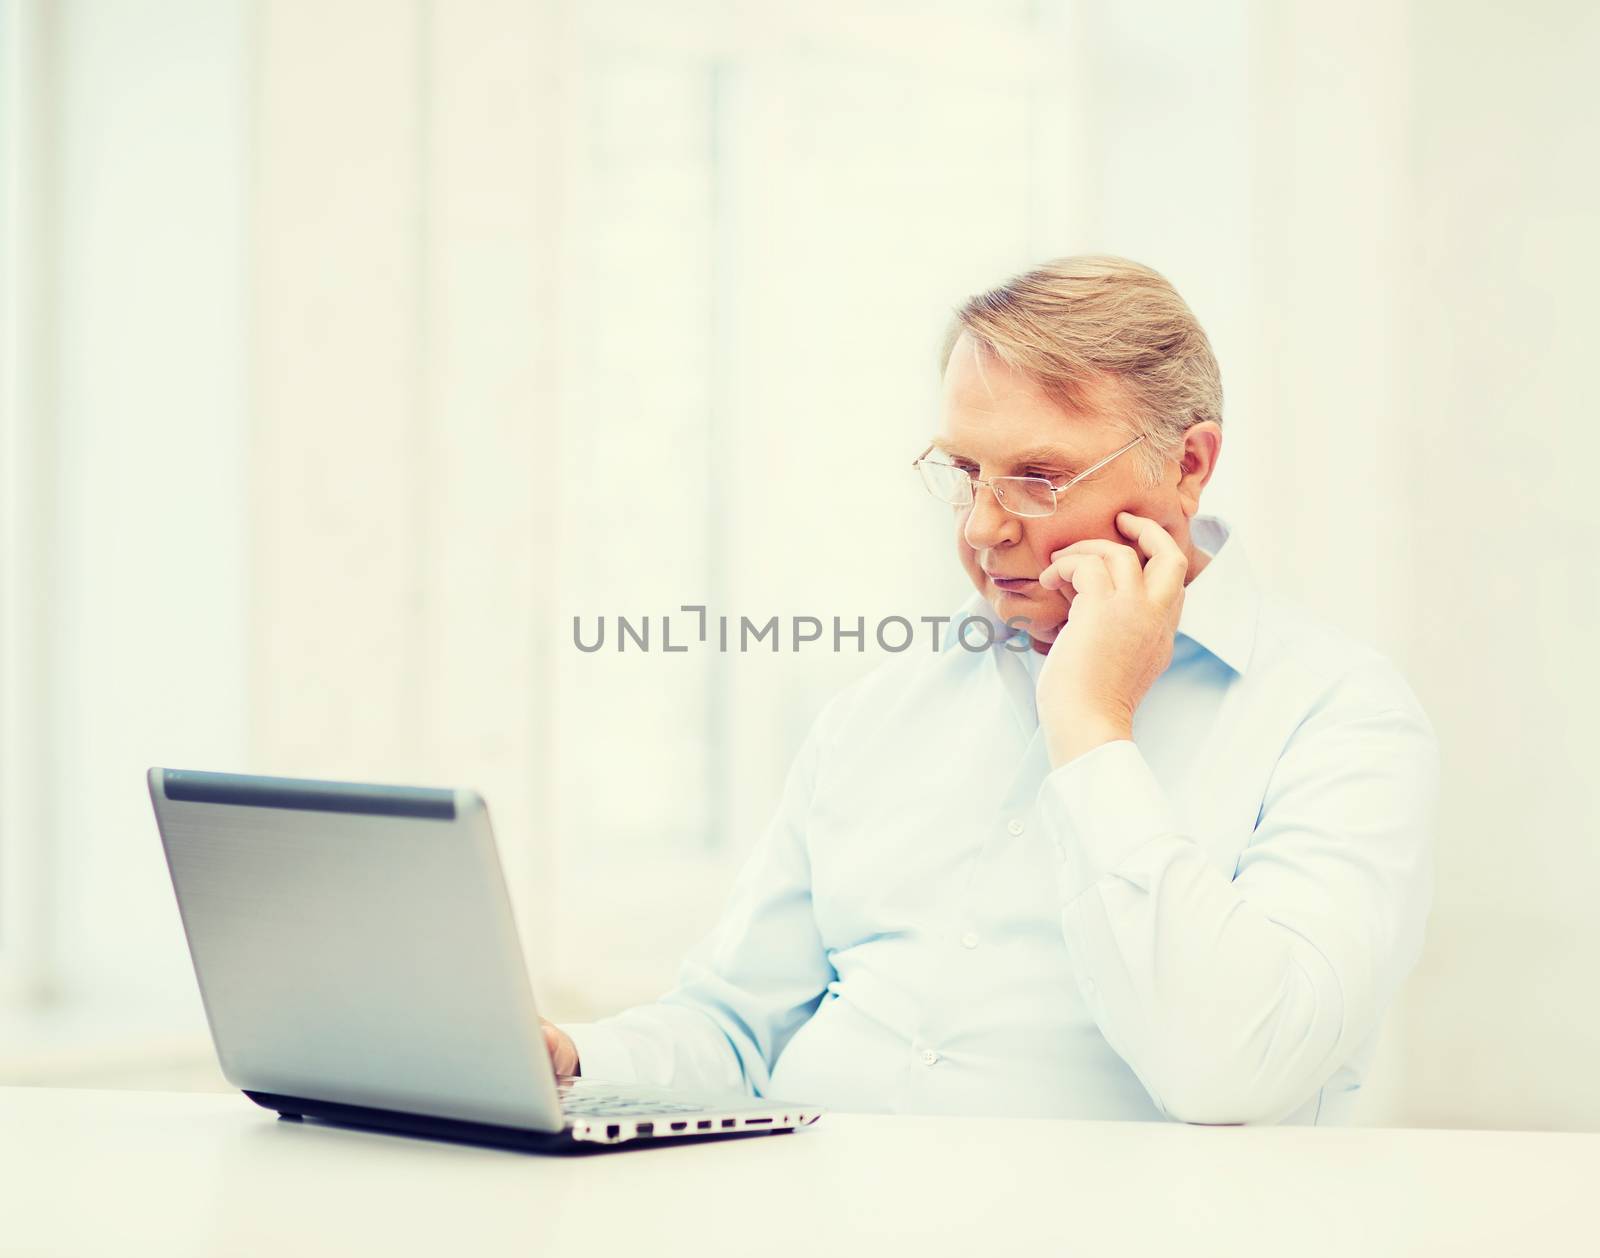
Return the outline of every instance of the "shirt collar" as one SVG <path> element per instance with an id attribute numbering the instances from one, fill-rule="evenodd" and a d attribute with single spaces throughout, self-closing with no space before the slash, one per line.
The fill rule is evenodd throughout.
<path id="1" fill-rule="evenodd" d="M 1219 516 L 1198 514 L 1190 522 L 1192 542 L 1212 558 L 1186 588 L 1177 634 L 1189 639 L 1241 674 L 1247 668 L 1255 643 L 1260 597 L 1253 569 L 1232 524 Z M 955 613 L 945 631 L 943 645 L 946 650 L 957 645 L 957 636 L 965 619 L 975 617 L 988 622 L 993 643 L 999 644 L 1024 630 L 1008 627 L 980 592 L 974 591 Z M 973 626 L 967 630 L 967 641 L 975 649 L 984 639 L 983 633 Z"/>
<path id="2" fill-rule="evenodd" d="M 1187 586 L 1177 631 L 1241 674 L 1247 669 L 1255 643 L 1261 597 L 1251 564 L 1233 525 L 1219 516 L 1197 514 L 1190 522 L 1191 537 L 1195 545 L 1213 557 Z"/>

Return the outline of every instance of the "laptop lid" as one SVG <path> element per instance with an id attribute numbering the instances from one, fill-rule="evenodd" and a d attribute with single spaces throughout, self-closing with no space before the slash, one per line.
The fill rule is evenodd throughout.
<path id="1" fill-rule="evenodd" d="M 241 1089 L 553 1132 L 563 1129 L 562 1114 L 484 802 L 477 793 L 151 768 L 149 790 L 210 1027 L 224 1076 Z"/>

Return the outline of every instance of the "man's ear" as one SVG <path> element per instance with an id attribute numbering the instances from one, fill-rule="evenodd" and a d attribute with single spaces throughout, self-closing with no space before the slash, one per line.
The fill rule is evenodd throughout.
<path id="1" fill-rule="evenodd" d="M 1198 512 L 1201 492 L 1214 474 L 1220 453 L 1222 434 L 1220 425 L 1214 421 L 1203 421 L 1190 426 L 1184 434 L 1184 444 L 1178 458 L 1180 477 L 1176 487 L 1187 515 L 1192 516 Z"/>

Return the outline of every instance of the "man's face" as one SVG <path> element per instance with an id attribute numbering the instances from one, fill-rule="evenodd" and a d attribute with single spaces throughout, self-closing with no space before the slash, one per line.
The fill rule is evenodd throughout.
<path id="1" fill-rule="evenodd" d="M 972 506 L 954 509 L 956 550 L 969 577 L 1002 619 L 1023 617 L 1038 649 L 1044 650 L 1065 625 L 1074 591 L 1047 591 L 1037 582 L 1054 552 L 1082 539 L 1097 538 L 1132 544 L 1115 526 L 1115 515 L 1125 510 L 1157 520 L 1192 557 L 1184 500 L 1177 489 L 1178 466 L 1156 487 L 1145 487 L 1138 478 L 1137 446 L 1062 494 L 1053 516 L 1022 518 L 1003 510 L 988 487 L 977 486 Z M 944 377 L 940 424 L 933 453 L 983 479 L 1006 475 L 1039 475 L 1058 486 L 1130 441 L 1130 433 L 1116 421 L 1121 386 L 1108 379 L 1091 388 L 1086 411 L 1068 411 L 1050 399 L 1027 377 L 1010 369 L 964 333 L 954 347 Z"/>

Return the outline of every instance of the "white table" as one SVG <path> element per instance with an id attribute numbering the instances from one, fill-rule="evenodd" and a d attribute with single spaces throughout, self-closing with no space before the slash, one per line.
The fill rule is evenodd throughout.
<path id="1" fill-rule="evenodd" d="M 647 1253 L 961 1254 L 975 1257 L 1009 1253 L 1301 1255 L 1599 1253 L 1600 1135 L 1380 1130 L 1194 1128 L 1175 1125 L 829 1115 L 799 1134 L 570 1159 L 508 1152 L 281 1121 L 238 1096 L 0 1088 L 0 1254 L 296 1255 L 325 1253 L 545 1255 Z"/>

